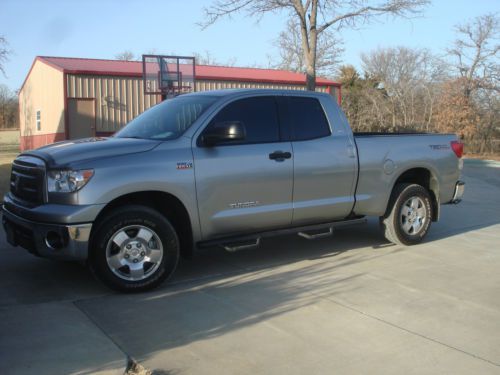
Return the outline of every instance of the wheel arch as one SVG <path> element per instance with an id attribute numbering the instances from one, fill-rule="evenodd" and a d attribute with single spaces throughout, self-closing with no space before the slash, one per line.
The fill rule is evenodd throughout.
<path id="1" fill-rule="evenodd" d="M 94 222 L 90 236 L 92 242 L 92 235 L 97 229 L 100 223 L 106 216 L 110 212 L 114 209 L 129 204 L 137 204 L 146 206 L 156 210 L 166 217 L 169 220 L 176 231 L 179 238 L 181 255 L 184 257 L 189 257 L 192 255 L 194 242 L 193 239 L 193 231 L 191 219 L 189 212 L 181 200 L 172 194 L 161 191 L 141 191 L 125 194 L 118 197 L 109 202 L 99 213 Z"/>
<path id="2" fill-rule="evenodd" d="M 424 167 L 413 167 L 401 172 L 392 185 L 391 195 L 398 183 L 414 183 L 423 186 L 429 193 L 431 197 L 433 215 L 432 213 L 432 221 L 438 221 L 440 212 L 439 191 L 439 181 L 436 174 L 430 168 Z M 389 200 L 387 204 L 389 205 Z"/>

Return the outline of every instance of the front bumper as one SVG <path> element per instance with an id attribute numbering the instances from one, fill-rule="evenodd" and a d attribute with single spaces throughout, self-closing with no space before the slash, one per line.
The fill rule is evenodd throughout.
<path id="1" fill-rule="evenodd" d="M 92 224 L 88 223 L 68 225 L 62 224 L 49 224 L 27 220 L 16 215 L 3 206 L 2 209 L 2 223 L 7 235 L 7 241 L 14 246 L 20 246 L 32 253 L 39 256 L 53 259 L 85 261 L 88 256 L 88 245 Z"/>
<path id="2" fill-rule="evenodd" d="M 451 201 L 451 203 L 456 204 L 460 202 L 461 201 L 464 194 L 465 184 L 466 183 L 462 181 L 458 181 L 456 184 L 453 197 Z"/>

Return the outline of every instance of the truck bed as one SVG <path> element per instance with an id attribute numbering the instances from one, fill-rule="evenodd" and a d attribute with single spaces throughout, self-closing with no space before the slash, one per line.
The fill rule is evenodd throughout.
<path id="1" fill-rule="evenodd" d="M 431 179 L 439 189 L 439 202 L 446 203 L 452 199 L 454 184 L 459 179 L 459 161 L 451 149 L 450 142 L 456 140 L 456 135 L 448 134 L 416 133 L 381 133 L 362 132 L 354 134 L 359 160 L 358 182 L 356 192 L 356 203 L 353 212 L 358 215 L 370 215 L 379 216 L 383 214 L 387 206 L 391 193 L 391 189 L 395 182 L 402 174 L 415 168 L 426 169 L 431 173 Z"/>

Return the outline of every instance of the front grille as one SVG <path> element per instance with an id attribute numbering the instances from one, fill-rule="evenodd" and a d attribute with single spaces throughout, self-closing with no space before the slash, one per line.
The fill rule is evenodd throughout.
<path id="1" fill-rule="evenodd" d="M 33 205 L 38 205 L 44 203 L 45 167 L 43 161 L 37 158 L 25 156 L 21 156 L 13 161 L 10 183 L 10 189 L 12 196 L 25 203 Z"/>

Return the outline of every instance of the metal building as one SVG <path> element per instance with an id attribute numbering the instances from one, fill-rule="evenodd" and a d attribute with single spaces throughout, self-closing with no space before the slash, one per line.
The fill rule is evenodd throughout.
<path id="1" fill-rule="evenodd" d="M 114 133 L 139 114 L 160 101 L 162 97 L 155 95 L 144 95 L 142 62 L 40 56 L 35 58 L 30 70 L 19 92 L 20 130 L 20 140 L 21 150 L 31 149 L 61 140 L 95 136 L 107 136 Z M 284 70 L 196 65 L 196 76 L 195 87 L 197 91 L 231 88 L 248 88 L 305 89 L 305 75 Z M 317 78 L 317 90 L 328 92 L 340 101 L 341 91 L 340 84 L 323 78 Z"/>

